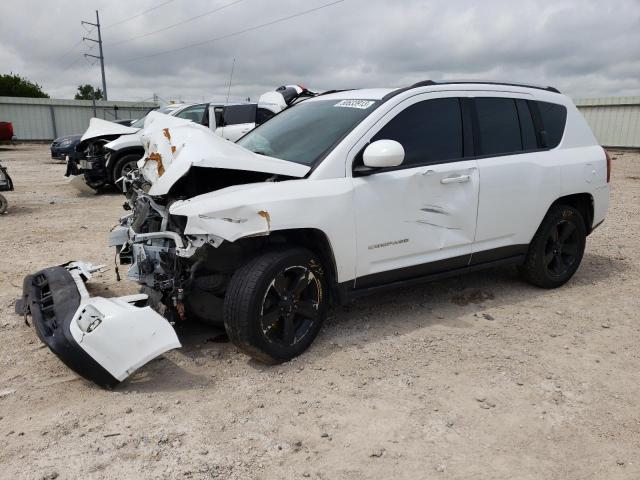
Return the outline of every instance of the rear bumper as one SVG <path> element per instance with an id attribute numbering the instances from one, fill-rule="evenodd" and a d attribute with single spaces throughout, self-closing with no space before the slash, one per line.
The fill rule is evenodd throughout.
<path id="1" fill-rule="evenodd" d="M 26 277 L 23 283 L 23 295 L 16 303 L 16 314 L 31 315 L 37 335 L 61 361 L 82 377 L 106 388 L 111 388 L 125 379 L 138 368 L 162 353 L 181 346 L 173 329 L 166 320 L 148 307 L 138 307 L 132 304 L 146 301 L 146 295 L 114 298 L 90 297 L 84 284 L 98 268 L 81 262 L 71 262 L 61 266 L 46 268 Z"/>

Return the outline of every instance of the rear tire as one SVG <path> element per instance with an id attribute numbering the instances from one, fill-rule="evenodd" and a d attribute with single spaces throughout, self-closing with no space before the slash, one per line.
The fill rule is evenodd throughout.
<path id="1" fill-rule="evenodd" d="M 255 258 L 236 271 L 227 288 L 224 304 L 224 324 L 230 340 L 242 351 L 262 363 L 275 364 L 289 360 L 303 353 L 315 339 L 326 316 L 327 297 L 324 271 L 317 257 L 305 248 L 290 248 L 285 250 L 270 251 Z"/>
<path id="2" fill-rule="evenodd" d="M 137 163 L 141 157 L 139 154 L 128 154 L 119 159 L 116 163 L 113 170 L 113 177 L 112 179 L 113 185 L 116 185 L 118 179 L 124 175 L 132 171 L 137 169 Z"/>
<path id="3" fill-rule="evenodd" d="M 556 205 L 551 208 L 543 220 L 530 245 L 524 264 L 521 268 L 521 274 L 526 281 L 542 288 L 556 288 L 566 283 L 575 273 L 579 266 L 583 256 L 586 242 L 586 231 L 583 218 L 579 211 L 568 205 Z"/>
<path id="4" fill-rule="evenodd" d="M 0 215 L 5 214 L 8 209 L 8 202 L 4 196 L 0 194 Z"/>

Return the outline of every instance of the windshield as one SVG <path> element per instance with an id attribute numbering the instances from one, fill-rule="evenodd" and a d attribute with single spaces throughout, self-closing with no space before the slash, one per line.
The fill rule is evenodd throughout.
<path id="1" fill-rule="evenodd" d="M 303 102 L 282 112 L 240 139 L 238 144 L 256 153 L 311 166 L 322 157 L 340 140 L 373 111 L 381 101 L 367 100 L 321 100 L 315 101 Z"/>
<path id="2" fill-rule="evenodd" d="M 154 111 L 165 114 L 169 114 L 174 111 L 179 107 L 175 105 L 167 105 L 167 106 L 154 110 L 152 111 Z M 144 126 L 144 121 L 146 117 L 147 116 L 141 117 L 143 118 L 138 119 L 134 122 L 131 125 L 132 128 L 143 128 Z"/>

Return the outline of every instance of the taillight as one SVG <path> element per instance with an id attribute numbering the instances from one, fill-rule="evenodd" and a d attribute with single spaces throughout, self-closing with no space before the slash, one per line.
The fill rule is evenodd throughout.
<path id="1" fill-rule="evenodd" d="M 611 171 L 611 161 L 612 161 L 611 157 L 609 153 L 606 149 L 603 149 L 605 153 L 606 159 L 607 175 L 606 179 L 607 183 L 610 183 Z"/>

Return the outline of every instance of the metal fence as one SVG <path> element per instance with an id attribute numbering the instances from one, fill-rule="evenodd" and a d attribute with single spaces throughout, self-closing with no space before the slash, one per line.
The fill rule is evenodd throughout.
<path id="1" fill-rule="evenodd" d="M 71 134 L 82 134 L 88 126 L 90 118 L 95 117 L 107 120 L 126 119 L 135 119 L 143 116 L 150 110 L 158 106 L 154 103 L 148 102 L 131 102 L 75 100 L 49 99 L 14 97 L 0 97 L 0 121 L 10 121 L 13 125 L 14 133 L 18 140 L 52 140 L 60 136 Z"/>
<path id="2" fill-rule="evenodd" d="M 600 144 L 607 147 L 625 147 L 640 148 L 640 97 L 604 97 L 600 98 L 574 99 L 575 103 L 589 124 Z"/>
<path id="3" fill-rule="evenodd" d="M 12 121 L 15 134 L 19 140 L 51 140 L 62 135 L 82 133 L 86 130 L 90 118 L 95 116 L 107 120 L 139 118 L 158 105 L 150 102 L 131 102 L 97 101 L 71 100 L 47 99 L 12 97 L 0 97 L 0 121 Z M 576 99 L 575 103 L 586 119 L 600 143 L 608 147 L 627 147 L 640 148 L 640 97 L 605 97 L 599 98 Z"/>

